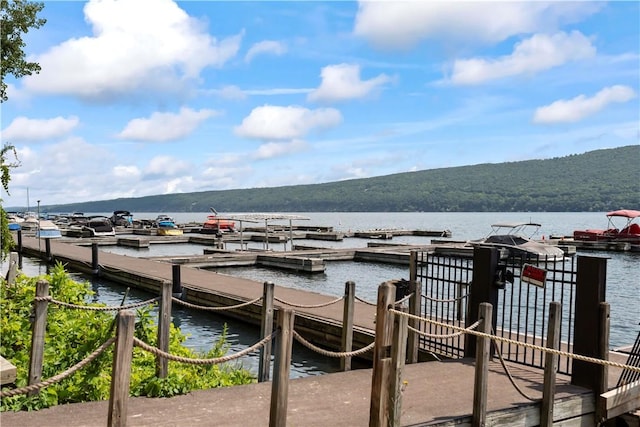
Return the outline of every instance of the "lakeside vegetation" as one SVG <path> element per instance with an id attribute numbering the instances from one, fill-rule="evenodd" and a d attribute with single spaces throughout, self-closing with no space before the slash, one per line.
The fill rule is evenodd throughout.
<path id="1" fill-rule="evenodd" d="M 591 151 L 586 153 L 557 158 L 446 168 L 319 184 L 172 194 L 46 206 L 47 212 L 109 212 L 122 209 L 134 212 L 206 212 L 211 205 L 221 212 L 436 212 L 591 212 L 640 208 L 640 144 L 624 147 Z"/>
<path id="2" fill-rule="evenodd" d="M 5 280 L 0 278 L 0 328 L 2 335 L 0 354 L 17 367 L 16 388 L 28 386 L 31 339 L 31 315 L 37 280 L 48 280 L 50 297 L 59 301 L 76 305 L 104 306 L 104 304 L 87 303 L 93 294 L 88 282 L 81 283 L 73 280 L 65 271 L 62 265 L 58 263 L 50 274 L 32 278 L 20 274 L 15 285 L 8 286 Z M 85 358 L 115 333 L 114 312 L 76 310 L 53 305 L 48 309 L 42 378 L 46 380 L 65 371 Z M 152 354 L 135 346 L 132 361 L 130 391 L 130 396 L 168 397 L 196 390 L 251 383 L 254 379 L 249 371 L 237 365 L 195 365 L 169 361 L 168 376 L 163 379 L 156 377 L 156 360 Z M 113 345 L 96 359 L 72 375 L 43 389 L 35 396 L 20 395 L 2 398 L 0 411 L 12 411 L 40 409 L 60 404 L 109 399 L 113 353 Z M 174 355 L 189 358 L 217 358 L 225 355 L 228 349 L 224 336 L 212 344 L 213 348 L 204 354 L 193 351 L 182 344 L 187 337 L 171 324 L 169 347 L 169 352 Z M 137 310 L 135 336 L 150 345 L 156 346 L 157 328 L 151 315 L 151 310 L 148 306 Z"/>

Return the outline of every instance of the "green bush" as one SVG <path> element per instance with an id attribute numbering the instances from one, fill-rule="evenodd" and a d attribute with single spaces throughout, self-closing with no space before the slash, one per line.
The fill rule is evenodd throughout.
<path id="1" fill-rule="evenodd" d="M 37 280 L 43 279 L 49 281 L 49 294 L 56 300 L 74 304 L 100 306 L 104 304 L 89 304 L 85 301 L 93 294 L 88 283 L 80 283 L 72 280 L 60 264 L 55 266 L 50 274 L 34 278 L 19 275 L 15 285 L 7 286 L 5 279 L 0 279 L 0 354 L 17 367 L 16 387 L 27 386 L 31 340 L 31 318 Z M 80 310 L 72 309 L 50 304 L 48 308 L 42 380 L 59 374 L 81 361 L 114 334 L 115 315 L 111 312 Z M 156 377 L 155 355 L 134 346 L 130 391 L 131 396 L 168 397 L 201 389 L 250 383 L 254 381 L 250 372 L 238 365 L 196 365 L 169 361 L 169 375 L 163 379 Z M 40 390 L 40 394 L 30 397 L 23 395 L 2 398 L 0 411 L 11 411 L 40 409 L 59 404 L 109 399 L 113 350 L 113 344 L 95 360 L 64 380 Z M 210 351 L 203 354 L 194 351 L 182 345 L 187 337 L 171 324 L 169 352 L 174 355 L 190 358 L 213 358 L 223 356 L 229 348 L 226 342 L 226 330 Z M 157 328 L 151 315 L 151 308 L 147 306 L 137 311 L 135 336 L 150 345 L 156 346 Z"/>

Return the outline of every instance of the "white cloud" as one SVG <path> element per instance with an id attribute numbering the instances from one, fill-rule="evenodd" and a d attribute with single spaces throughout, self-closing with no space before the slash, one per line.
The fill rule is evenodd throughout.
<path id="1" fill-rule="evenodd" d="M 308 101 L 319 101 L 323 102 L 340 101 L 365 97 L 373 91 L 391 81 L 391 78 L 383 74 L 371 79 L 364 81 L 360 79 L 360 66 L 353 64 L 343 64 L 325 66 L 321 72 L 322 81 L 320 87 L 308 95 Z"/>
<path id="2" fill-rule="evenodd" d="M 282 55 L 287 52 L 287 46 L 283 43 L 275 41 L 270 40 L 266 40 L 254 44 L 248 51 L 244 58 L 247 63 L 252 61 L 257 55 L 265 54 Z"/>
<path id="3" fill-rule="evenodd" d="M 31 201 L 41 199 L 43 205 L 54 203 L 67 203 L 70 197 L 76 197 L 80 200 L 103 200 L 108 199 L 109 186 L 105 186 L 106 181 L 112 184 L 109 178 L 109 162 L 113 159 L 113 155 L 103 146 L 90 144 L 81 138 L 73 137 L 58 143 L 46 145 L 34 145 L 30 148 L 25 147 L 17 150 L 21 165 L 12 175 L 11 184 L 12 188 L 29 187 Z M 92 165 L 89 167 L 79 167 L 79 165 Z"/>
<path id="4" fill-rule="evenodd" d="M 235 128 L 235 133 L 240 136 L 249 138 L 265 140 L 277 140 L 301 138 L 314 129 L 324 129 L 334 127 L 341 123 L 342 115 L 338 110 L 331 108 L 324 108 L 313 110 L 296 106 L 285 107 L 266 105 L 254 109 L 243 121 L 241 125 Z"/>
<path id="5" fill-rule="evenodd" d="M 254 158 L 261 159 L 272 158 L 306 150 L 310 146 L 305 141 L 297 139 L 289 142 L 271 142 L 263 144 L 258 148 L 254 155 Z"/>
<path id="6" fill-rule="evenodd" d="M 93 36 L 70 39 L 52 48 L 47 52 L 35 58 L 42 68 L 41 73 L 23 77 L 24 85 L 29 91 L 50 94 L 68 94 L 88 98 L 106 98 L 129 95 L 134 91 L 145 89 L 154 89 L 161 92 L 176 92 L 187 80 L 197 78 L 202 69 L 209 66 L 221 66 L 238 52 L 243 33 L 219 41 L 208 34 L 202 23 L 188 16 L 175 2 L 168 0 L 92 0 L 84 6 L 85 19 L 93 30 Z"/>
<path id="7" fill-rule="evenodd" d="M 635 98 L 636 94 L 634 90 L 628 86 L 616 85 L 601 90 L 591 98 L 581 95 L 569 100 L 558 100 L 547 106 L 538 108 L 535 112 L 533 120 L 534 123 L 554 123 L 577 122 L 600 111 L 612 103 L 623 103 Z"/>
<path id="8" fill-rule="evenodd" d="M 591 43 L 588 38 L 579 32 L 575 31 L 570 34 L 558 33 L 551 36 L 542 34 L 538 34 L 517 44 L 512 54 L 494 60 L 474 59 L 455 60 L 450 81 L 455 84 L 479 84 L 486 81 L 524 74 L 531 74 L 559 66 L 567 62 L 590 58 L 596 55 L 596 49 Z"/>
<path id="9" fill-rule="evenodd" d="M 209 93 L 213 93 L 215 95 L 225 99 L 234 100 L 242 100 L 247 98 L 246 93 L 242 89 L 237 86 L 233 85 L 228 85 L 218 89 L 214 89 L 209 91 Z"/>
<path id="10" fill-rule="evenodd" d="M 117 135 L 118 138 L 139 141 L 171 141 L 180 139 L 188 135 L 194 131 L 200 123 L 211 117 L 218 115 L 219 113 L 213 110 L 204 109 L 197 111 L 183 107 L 178 114 L 168 113 L 154 113 L 148 118 L 139 118 L 131 120 L 126 126 L 124 130 Z"/>
<path id="11" fill-rule="evenodd" d="M 66 135 L 76 128 L 79 123 L 78 117 L 74 116 L 67 117 L 69 118 L 57 117 L 50 119 L 30 119 L 26 117 L 16 117 L 2 132 L 3 139 L 21 141 L 33 141 L 44 140 L 61 137 Z"/>
<path id="12" fill-rule="evenodd" d="M 148 164 L 144 169 L 145 179 L 155 179 L 159 177 L 177 176 L 183 173 L 188 174 L 191 169 L 191 165 L 187 162 L 171 156 L 160 155 L 151 159 Z"/>
<path id="13" fill-rule="evenodd" d="M 360 1 L 359 8 L 355 21 L 354 34 L 365 38 L 378 47 L 392 49 L 408 49 L 424 39 L 432 39 L 445 38 L 450 42 L 455 40 L 476 43 L 492 43 L 504 40 L 514 35 L 556 31 L 560 24 L 576 22 L 598 11 L 603 6 L 595 2 L 546 2 L 542 1 L 524 2 L 448 1 Z"/>
<path id="14" fill-rule="evenodd" d="M 112 168 L 112 175 L 119 179 L 121 178 L 129 180 L 130 179 L 137 179 L 141 177 L 142 173 L 137 166 L 129 166 L 119 165 Z"/>

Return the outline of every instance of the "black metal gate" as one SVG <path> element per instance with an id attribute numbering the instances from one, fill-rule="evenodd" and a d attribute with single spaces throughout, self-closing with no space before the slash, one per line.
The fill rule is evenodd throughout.
<path id="1" fill-rule="evenodd" d="M 549 303 L 556 301 L 562 305 L 561 332 L 561 350 L 572 352 L 575 311 L 576 265 L 574 257 L 558 261 L 540 258 L 523 260 L 510 255 L 500 257 L 495 273 L 495 286 L 499 287 L 498 302 L 494 310 L 497 321 L 494 326 L 496 335 L 511 340 L 542 346 L 546 345 Z M 469 326 L 469 297 L 473 289 L 473 259 L 468 257 L 444 256 L 428 252 L 416 253 L 415 277 L 422 286 L 422 315 L 437 321 L 458 326 Z M 454 358 L 464 357 L 465 336 L 461 335 L 442 339 L 436 335 L 453 335 L 452 330 L 443 326 L 426 323 L 420 327 L 425 336 L 420 337 L 420 348 L 443 357 Z M 499 341 L 497 345 L 502 357 L 506 360 L 530 366 L 544 367 L 544 351 Z M 547 274 L 544 283 L 533 284 L 522 276 L 524 265 L 533 265 Z M 558 372 L 570 374 L 572 361 L 567 357 L 560 357 Z"/>

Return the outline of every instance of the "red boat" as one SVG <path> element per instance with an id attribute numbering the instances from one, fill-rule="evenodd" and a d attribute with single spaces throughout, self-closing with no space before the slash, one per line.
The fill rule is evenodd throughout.
<path id="1" fill-rule="evenodd" d="M 619 210 L 606 213 L 608 220 L 608 229 L 596 229 L 578 230 L 574 231 L 573 236 L 575 240 L 586 241 L 598 241 L 621 242 L 626 242 L 640 244 L 640 224 L 636 221 L 640 216 L 640 211 L 636 210 Z"/>
<path id="2" fill-rule="evenodd" d="M 202 230 L 203 233 L 212 233 L 230 231 L 235 231 L 235 222 L 231 220 L 221 218 L 216 215 L 209 215 L 203 225 Z"/>

